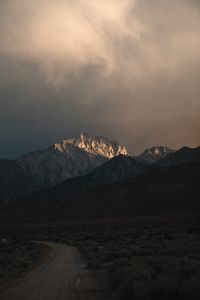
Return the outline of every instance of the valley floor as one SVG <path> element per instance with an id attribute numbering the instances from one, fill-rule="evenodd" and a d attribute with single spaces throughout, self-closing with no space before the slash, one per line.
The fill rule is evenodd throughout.
<path id="1" fill-rule="evenodd" d="M 136 217 L 128 220 L 112 220 L 81 223 L 61 223 L 29 224 L 17 226 L 9 226 L 5 224 L 0 227 L 0 238 L 6 240 L 8 252 L 4 251 L 4 260 L 0 260 L 0 270 L 6 264 L 12 271 L 14 266 L 9 260 L 18 261 L 17 266 L 23 266 L 26 257 L 35 257 L 38 252 L 36 247 L 33 254 L 33 248 L 37 243 L 30 244 L 34 241 L 47 241 L 37 245 L 47 246 L 51 249 L 50 256 L 28 275 L 17 280 L 15 284 L 9 281 L 6 289 L 0 289 L 0 300 L 86 300 L 104 300 L 108 299 L 127 300 L 200 300 L 200 214 L 195 214 L 164 215 Z M 20 252 L 25 259 L 19 261 Z M 21 246 L 18 240 L 24 241 Z"/>

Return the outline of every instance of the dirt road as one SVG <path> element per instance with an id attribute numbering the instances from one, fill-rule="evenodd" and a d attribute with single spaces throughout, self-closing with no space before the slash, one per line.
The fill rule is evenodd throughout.
<path id="1" fill-rule="evenodd" d="M 105 296 L 101 295 L 101 288 L 95 279 L 84 267 L 85 263 L 83 258 L 80 253 L 76 248 L 61 244 L 53 243 L 46 243 L 52 250 L 52 251 L 48 259 L 41 264 L 38 268 L 30 273 L 25 277 L 12 284 L 6 288 L 0 290 L 0 300 L 104 300 Z"/>

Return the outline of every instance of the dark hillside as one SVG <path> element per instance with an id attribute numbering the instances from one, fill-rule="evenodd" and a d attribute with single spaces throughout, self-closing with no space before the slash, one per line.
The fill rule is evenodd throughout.
<path id="1" fill-rule="evenodd" d="M 49 222 L 72 221 L 87 221 L 99 219 L 103 220 L 112 219 L 131 218 L 137 215 L 168 214 L 200 212 L 200 187 L 199 182 L 200 168 L 200 164 L 191 164 L 172 166 L 161 168 L 127 180 L 113 184 L 105 185 L 95 189 L 89 189 L 79 194 L 65 194 L 57 189 L 58 193 L 48 197 L 46 193 L 37 194 L 36 198 L 33 194 L 29 199 L 25 198 L 18 201 L 1 214 L 1 220 L 12 222 Z"/>

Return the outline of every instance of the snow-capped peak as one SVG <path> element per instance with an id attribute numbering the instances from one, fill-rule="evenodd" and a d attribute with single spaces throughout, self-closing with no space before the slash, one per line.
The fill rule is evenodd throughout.
<path id="1" fill-rule="evenodd" d="M 159 156 L 159 157 L 164 155 L 164 156 L 172 152 L 173 152 L 173 150 L 168 148 L 169 147 L 159 146 L 154 146 L 148 149 L 145 150 L 150 154 L 154 155 Z"/>
<path id="2" fill-rule="evenodd" d="M 141 154 L 137 157 L 137 161 L 138 160 L 144 163 L 148 164 L 152 164 L 156 162 L 161 159 L 165 158 L 168 154 L 175 152 L 176 151 L 167 147 L 161 146 L 154 146 L 150 148 L 148 148 Z"/>
<path id="3" fill-rule="evenodd" d="M 99 156 L 104 157 L 110 159 L 116 156 L 121 155 L 127 155 L 128 153 L 125 147 L 125 146 L 120 145 L 117 141 L 112 141 L 104 137 L 100 136 L 92 136 L 86 133 L 82 133 L 71 138 L 63 140 L 61 143 L 55 144 L 54 143 L 54 148 L 62 152 L 63 153 L 67 152 L 70 145 L 86 151 L 89 154 L 93 156 Z"/>

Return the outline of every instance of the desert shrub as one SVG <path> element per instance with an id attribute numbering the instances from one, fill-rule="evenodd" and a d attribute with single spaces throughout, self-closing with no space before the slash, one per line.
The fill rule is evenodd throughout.
<path id="1" fill-rule="evenodd" d="M 145 299 L 156 300 L 170 300 L 168 299 L 177 300 L 199 299 L 200 293 L 200 270 L 188 260 L 181 258 L 175 258 L 164 256 L 158 258 L 154 256 L 149 257 L 143 256 L 145 257 L 134 257 L 129 260 L 123 260 L 115 261 L 110 268 L 109 272 L 110 274 L 110 287 L 115 290 L 120 300 L 123 299 L 141 300 Z"/>
<path id="2" fill-rule="evenodd" d="M 42 244 L 37 243 L 24 239 L 18 239 L 9 239 L 5 242 L 0 244 L 0 279 L 3 279 L 7 277 L 16 277 L 27 270 L 30 269 L 33 264 L 40 260 L 44 253 L 46 249 Z"/>

